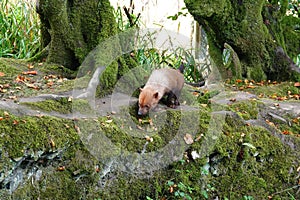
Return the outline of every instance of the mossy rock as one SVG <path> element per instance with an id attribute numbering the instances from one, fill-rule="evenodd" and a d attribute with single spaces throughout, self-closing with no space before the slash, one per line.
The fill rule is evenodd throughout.
<path id="1" fill-rule="evenodd" d="M 258 102 L 255 100 L 249 100 L 245 101 L 242 101 L 236 102 L 230 105 L 229 108 L 231 110 L 241 116 L 244 120 L 257 119 L 259 111 Z"/>
<path id="2" fill-rule="evenodd" d="M 66 97 L 62 97 L 55 100 L 48 100 L 36 102 L 24 102 L 20 104 L 26 105 L 31 108 L 40 110 L 48 112 L 57 112 L 63 114 L 68 114 L 72 113 L 73 109 L 74 107 L 78 113 L 90 114 L 94 112 L 91 108 L 89 103 L 87 100 L 81 99 L 70 99 Z"/>

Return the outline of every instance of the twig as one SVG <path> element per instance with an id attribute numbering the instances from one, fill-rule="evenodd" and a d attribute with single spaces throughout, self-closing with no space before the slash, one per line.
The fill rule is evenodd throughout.
<path id="1" fill-rule="evenodd" d="M 273 196 L 275 195 L 278 194 L 289 191 L 298 187 L 300 187 L 300 185 L 296 185 L 290 188 L 285 189 L 278 192 L 276 192 L 270 195 Z"/>

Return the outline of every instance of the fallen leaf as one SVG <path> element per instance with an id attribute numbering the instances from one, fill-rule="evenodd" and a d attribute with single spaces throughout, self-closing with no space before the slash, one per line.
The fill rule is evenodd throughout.
<path id="1" fill-rule="evenodd" d="M 268 197 L 268 200 L 271 200 L 273 198 L 270 194 Z"/>
<path id="2" fill-rule="evenodd" d="M 50 87 L 55 83 L 53 81 L 49 81 L 47 84 L 48 87 Z"/>
<path id="3" fill-rule="evenodd" d="M 59 171 L 64 171 L 65 170 L 65 166 L 60 166 L 56 169 Z"/>
<path id="4" fill-rule="evenodd" d="M 4 119 L 3 117 L 0 117 L 0 121 Z"/>
<path id="5" fill-rule="evenodd" d="M 140 130 L 144 130 L 141 126 L 137 125 L 136 127 Z"/>
<path id="6" fill-rule="evenodd" d="M 104 121 L 107 123 L 112 123 L 114 121 L 111 119 Z"/>
<path id="7" fill-rule="evenodd" d="M 116 111 L 111 111 L 111 114 L 114 115 L 116 114 Z"/>
<path id="8" fill-rule="evenodd" d="M 151 142 L 153 142 L 153 138 L 149 136 L 145 136 L 146 141 Z"/>
<path id="9" fill-rule="evenodd" d="M 271 126 L 275 127 L 275 124 L 272 122 L 268 120 L 266 120 L 266 123 Z"/>
<path id="10" fill-rule="evenodd" d="M 8 98 L 12 100 L 17 100 L 17 96 L 9 96 Z"/>
<path id="11" fill-rule="evenodd" d="M 39 87 L 31 83 L 25 83 L 25 85 L 29 88 L 35 89 L 39 89 Z"/>
<path id="12" fill-rule="evenodd" d="M 275 94 L 274 94 L 269 98 L 273 99 L 277 99 L 277 95 Z"/>
<path id="13" fill-rule="evenodd" d="M 57 83 L 62 83 L 63 81 L 63 79 L 61 78 L 57 80 Z"/>
<path id="14" fill-rule="evenodd" d="M 195 140 L 196 142 L 200 140 L 202 138 L 203 134 L 200 134 Z"/>
<path id="15" fill-rule="evenodd" d="M 23 75 L 37 75 L 37 71 L 25 71 L 27 72 L 22 72 Z"/>
<path id="16" fill-rule="evenodd" d="M 283 101 L 287 99 L 287 97 L 285 96 L 281 97 L 277 97 L 278 102 L 279 101 Z"/>
<path id="17" fill-rule="evenodd" d="M 15 80 L 15 82 L 19 83 L 20 82 L 24 82 L 25 77 L 20 75 L 19 74 Z"/>
<path id="18" fill-rule="evenodd" d="M 228 101 L 235 102 L 236 102 L 236 98 L 232 98 Z"/>
<path id="19" fill-rule="evenodd" d="M 149 119 L 149 122 L 150 126 L 153 126 L 153 122 L 152 119 Z"/>
<path id="20" fill-rule="evenodd" d="M 55 146 L 56 146 L 54 141 L 51 137 L 49 142 L 51 147 L 51 148 L 55 148 Z"/>
<path id="21" fill-rule="evenodd" d="M 195 96 L 199 96 L 199 92 L 193 92 L 192 94 Z"/>
<path id="22" fill-rule="evenodd" d="M 252 85 L 249 85 L 246 87 L 251 89 L 256 87 Z"/>
<path id="23" fill-rule="evenodd" d="M 253 145 L 249 143 L 243 143 L 242 145 L 252 148 L 252 149 L 256 149 L 257 148 Z"/>
<path id="24" fill-rule="evenodd" d="M 34 67 L 33 65 L 29 64 L 28 63 L 28 68 L 31 69 L 35 68 Z"/>
<path id="25" fill-rule="evenodd" d="M 295 82 L 294 85 L 296 87 L 300 87 L 300 82 Z"/>
<path id="26" fill-rule="evenodd" d="M 99 165 L 97 165 L 95 166 L 95 170 L 98 174 L 100 172 L 100 168 Z"/>
<path id="27" fill-rule="evenodd" d="M 75 125 L 75 127 L 74 127 L 77 132 L 77 133 L 81 133 L 80 129 L 81 128 Z"/>
<path id="28" fill-rule="evenodd" d="M 10 84 L 4 84 L 2 87 L 6 89 L 9 88 L 10 88 Z"/>
<path id="29" fill-rule="evenodd" d="M 283 132 L 282 130 L 282 134 L 287 135 L 291 134 L 290 133 L 288 130 L 284 130 Z"/>
<path id="30" fill-rule="evenodd" d="M 2 72 L 0 72 L 0 77 L 2 77 L 6 75 Z"/>
<path id="31" fill-rule="evenodd" d="M 6 111 L 4 111 L 4 115 L 7 117 L 9 117 L 9 113 Z"/>
<path id="32" fill-rule="evenodd" d="M 280 107 L 280 104 L 276 103 L 273 104 L 273 105 L 278 108 Z"/>
<path id="33" fill-rule="evenodd" d="M 188 144 L 193 144 L 194 142 L 192 135 L 188 134 L 187 133 L 184 137 L 184 139 L 187 145 Z"/>

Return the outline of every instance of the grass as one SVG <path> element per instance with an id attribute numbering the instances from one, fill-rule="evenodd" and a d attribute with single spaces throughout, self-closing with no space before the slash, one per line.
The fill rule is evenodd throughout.
<path id="1" fill-rule="evenodd" d="M 0 2 L 0 57 L 23 59 L 29 58 L 35 54 L 38 50 L 40 45 L 39 41 L 40 37 L 39 28 L 39 19 L 37 13 L 35 12 L 34 5 L 31 1 L 26 2 L 26 1 L 19 0 L 13 1 L 4 0 Z"/>

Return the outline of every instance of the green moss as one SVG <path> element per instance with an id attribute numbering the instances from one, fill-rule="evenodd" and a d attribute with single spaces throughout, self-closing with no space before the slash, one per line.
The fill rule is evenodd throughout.
<path id="1" fill-rule="evenodd" d="M 226 125 L 223 130 L 225 134 L 223 134 L 218 138 L 218 142 L 214 145 L 214 150 L 210 153 L 209 162 L 205 165 L 209 165 L 209 171 L 206 176 L 200 167 L 204 165 L 203 160 L 182 164 L 178 163 L 174 167 L 179 172 L 174 178 L 177 183 L 181 181 L 186 185 L 195 188 L 191 196 L 196 198 L 203 197 L 202 191 L 206 189 L 209 199 L 217 195 L 221 198 L 237 199 L 241 199 L 244 195 L 251 196 L 255 199 L 264 199 L 269 195 L 290 187 L 294 184 L 296 173 L 289 174 L 290 166 L 297 167 L 292 163 L 296 159 L 295 154 L 292 154 L 290 148 L 281 143 L 280 139 L 275 137 L 264 129 L 259 127 L 249 127 L 243 126 L 243 123 L 236 119 L 226 117 Z M 194 150 L 198 151 L 202 149 L 200 144 L 206 140 L 202 140 L 193 144 L 190 151 Z M 289 197 L 288 193 L 281 193 L 273 196 L 273 198 L 279 198 Z"/>
<path id="2" fill-rule="evenodd" d="M 66 98 L 64 97 L 57 100 L 48 100 L 37 102 L 28 102 L 20 103 L 26 105 L 27 105 L 32 108 L 41 110 L 49 112 L 55 111 L 63 114 L 67 114 L 72 113 L 72 109 L 75 107 L 76 108 L 76 112 L 84 113 L 86 114 L 93 113 L 93 111 L 90 106 L 89 102 L 86 100 L 78 99 L 70 100 L 69 102 L 69 98 Z"/>
<path id="3" fill-rule="evenodd" d="M 0 84 L 3 84 L 10 83 L 10 81 L 15 79 L 18 76 L 16 75 L 27 69 L 27 67 L 28 63 L 23 60 L 10 59 L 4 58 L 0 58 L 0 72 L 4 73 L 4 76 L 1 76 L 0 80 Z"/>
<path id="4" fill-rule="evenodd" d="M 59 119 L 52 117 L 17 117 L 11 114 L 0 121 L 0 133 L 4 136 L 0 138 L 0 143 L 2 147 L 8 154 L 11 158 L 15 158 L 23 156 L 25 150 L 30 148 L 33 152 L 40 150 L 44 151 L 52 148 L 50 144 L 50 138 L 54 141 L 56 148 L 62 148 L 69 142 L 71 143 L 78 139 L 78 136 L 74 128 L 72 121 L 63 119 Z M 4 117 L 4 112 L 0 110 L 0 115 Z"/>
<path id="5" fill-rule="evenodd" d="M 291 153 L 289 148 L 284 146 L 279 139 L 273 136 L 262 128 L 255 127 L 251 127 L 237 132 L 230 132 L 228 136 L 222 136 L 218 144 L 217 145 L 219 150 L 216 152 L 223 154 L 227 152 L 226 156 L 222 162 L 223 167 L 219 167 L 218 170 L 219 176 L 213 180 L 214 185 L 222 196 L 232 199 L 240 198 L 244 195 L 248 195 L 252 196 L 256 199 L 261 199 L 268 195 L 292 185 L 292 183 L 287 180 L 296 174 L 289 174 L 289 170 L 292 164 L 294 157 Z M 251 144 L 254 148 L 249 147 L 242 144 Z M 280 194 L 281 197 L 289 195 L 286 194 Z M 225 188 L 231 188 L 231 190 L 225 189 L 224 185 L 228 186 Z M 245 137 L 241 136 L 244 131 Z"/>
<path id="6" fill-rule="evenodd" d="M 259 86 L 252 89 L 248 89 L 245 91 L 248 91 L 254 94 L 263 96 L 264 97 L 271 97 L 274 95 L 281 97 L 288 96 L 289 91 L 290 91 L 292 95 L 297 94 L 299 94 L 300 90 L 296 87 L 295 87 L 293 82 L 283 82 L 278 84 L 269 83 L 271 84 L 266 83 L 262 86 Z"/>
<path id="7" fill-rule="evenodd" d="M 285 16 L 284 18 L 283 16 L 282 23 L 283 29 L 285 30 L 283 33 L 285 40 L 287 50 L 288 54 L 291 58 L 295 58 L 299 54 L 300 50 L 300 45 L 298 41 L 300 41 L 300 36 L 299 31 L 296 31 L 297 25 L 298 27 L 300 23 L 300 19 L 296 17 L 289 16 Z"/>
<path id="8" fill-rule="evenodd" d="M 151 119 L 153 124 L 145 123 L 139 123 L 135 117 L 137 112 L 132 116 L 125 116 L 121 119 L 117 118 L 114 119 L 114 123 L 107 124 L 107 119 L 104 118 L 100 119 L 102 124 L 101 128 L 104 132 L 107 137 L 116 145 L 121 148 L 124 148 L 129 151 L 140 152 L 142 151 L 146 142 L 145 137 L 150 135 L 154 140 L 148 144 L 146 150 L 150 152 L 158 150 L 162 148 L 172 140 L 178 132 L 182 116 L 181 117 L 182 113 L 178 110 L 168 110 L 164 114 L 158 115 Z M 140 127 L 133 126 L 128 126 L 128 124 L 131 124 L 130 120 L 135 120 Z M 193 115 L 195 112 L 186 112 L 185 115 Z M 181 132 L 186 132 L 189 130 L 181 130 Z M 122 124 L 122 128 L 117 128 Z M 145 122 L 149 120 L 144 119 Z M 144 131 L 139 130 L 143 129 Z M 163 124 L 160 122 L 164 122 Z"/>
<path id="9" fill-rule="evenodd" d="M 264 72 L 262 68 L 260 67 L 262 66 L 250 66 L 252 67 L 248 67 L 247 72 L 247 78 L 251 79 L 255 81 L 257 81 L 266 80 L 267 78 L 267 77 Z"/>
<path id="10" fill-rule="evenodd" d="M 3 163 L 10 158 L 16 158 L 24 155 L 24 150 L 35 152 L 39 150 L 45 151 L 54 149 L 49 142 L 50 138 L 55 144 L 55 149 L 65 149 L 60 159 L 49 162 L 47 168 L 40 167 L 43 171 L 42 177 L 31 184 L 25 184 L 21 186 L 11 195 L 0 193 L 0 197 L 29 199 L 41 197 L 55 199 L 78 199 L 78 197 L 86 199 L 144 199 L 148 196 L 154 199 L 177 199 L 175 192 L 181 192 L 195 199 L 204 198 L 203 191 L 206 191 L 209 199 L 216 197 L 234 199 L 242 199 L 244 195 L 251 196 L 255 199 L 265 199 L 267 196 L 290 187 L 295 184 L 297 174 L 295 170 L 290 173 L 290 167 L 298 167 L 297 163 L 292 163 L 297 159 L 290 149 L 281 142 L 279 138 L 275 137 L 263 128 L 251 126 L 245 126 L 243 120 L 227 116 L 221 135 L 217 138 L 216 143 L 201 159 L 192 160 L 190 156 L 184 157 L 182 161 L 176 162 L 161 170 L 157 171 L 146 177 L 139 177 L 117 171 L 111 171 L 104 188 L 100 189 L 98 184 L 101 179 L 99 174 L 94 170 L 96 165 L 102 166 L 83 146 L 71 120 L 60 119 L 52 117 L 17 117 L 13 115 L 5 116 L 2 110 L 0 116 L 4 116 L 4 120 L 0 120 L 0 132 L 2 136 L 0 140 L 1 158 L 0 163 L 1 169 L 9 170 L 11 166 Z M 191 124 L 198 123 L 199 129 L 194 138 L 201 138 L 194 142 L 187 151 L 187 156 L 192 151 L 201 152 L 208 138 L 207 131 L 210 125 L 210 108 L 202 108 L 200 112 L 174 110 L 170 109 L 160 114 L 165 114 L 165 122 L 156 133 L 154 128 L 151 133 L 154 140 L 146 148 L 147 152 L 156 151 L 162 148 L 172 140 L 180 127 L 183 133 L 190 133 Z M 137 122 L 135 108 L 133 110 L 124 114 L 131 113 L 126 117 L 118 118 L 118 116 L 100 117 L 98 121 L 82 119 L 76 122 L 82 131 L 94 129 L 97 122 L 96 129 L 100 128 L 113 143 L 120 148 L 132 152 L 139 152 L 143 149 L 146 142 L 143 136 L 139 137 L 131 136 L 137 127 L 126 127 L 130 118 Z M 253 118 L 257 115 L 250 110 L 255 110 L 256 102 L 236 102 L 232 107 L 238 107 L 250 113 L 248 117 Z M 157 126 L 162 119 L 160 115 L 152 118 L 153 126 Z M 288 193 L 279 193 L 272 198 L 289 198 Z M 147 135 L 147 127 L 152 127 L 149 123 L 139 123 L 140 127 L 144 128 Z M 170 193 L 169 180 L 178 186 Z M 64 166 L 66 170 L 60 171 L 56 169 L 60 166 Z M 199 114 L 199 121 L 195 123 L 195 114 Z M 109 150 L 109 159 L 113 155 L 113 151 Z M 207 172 L 202 166 L 208 166 Z"/>
<path id="11" fill-rule="evenodd" d="M 100 97 L 102 97 L 112 92 L 113 88 L 117 81 L 118 67 L 118 63 L 115 61 L 113 61 L 112 64 L 109 65 L 102 74 L 100 78 L 99 88 L 98 86 L 97 88 L 96 95 Z"/>
<path id="12" fill-rule="evenodd" d="M 204 93 L 204 94 L 200 96 L 199 95 L 197 99 L 198 103 L 203 104 L 208 104 L 211 98 L 219 94 L 219 91 L 211 91 Z"/>
<path id="13" fill-rule="evenodd" d="M 23 170 L 24 175 L 28 173 L 35 173 L 37 169 L 42 172 L 41 177 L 30 179 L 31 183 L 27 183 L 25 178 L 25 183 L 21 185 L 11 194 L 3 188 L 1 188 L 0 195 L 0 199 L 35 199 L 40 197 L 54 199 L 78 199 L 79 196 L 86 199 L 93 199 L 99 196 L 99 192 L 94 189 L 99 178 L 98 174 L 95 168 L 98 162 L 85 148 L 82 144 L 76 131 L 72 120 L 60 119 L 53 117 L 18 117 L 11 114 L 7 115 L 0 111 L 0 116 L 5 116 L 3 120 L 0 120 L 0 131 L 1 135 L 0 142 L 0 173 L 7 177 L 12 171 L 13 167 L 19 167 L 12 160 L 17 159 L 22 156 L 26 159 L 38 154 L 37 152 L 49 153 L 49 156 L 39 160 L 34 159 L 30 160 L 29 164 L 25 163 L 26 168 L 18 168 L 18 170 Z M 58 156 L 51 160 L 51 152 L 63 152 Z M 66 170 L 58 170 L 59 167 L 64 167 Z"/>
<path id="14" fill-rule="evenodd" d="M 76 77 L 76 72 L 73 71 L 69 69 L 64 67 L 64 66 L 53 63 L 43 63 L 43 65 L 38 67 L 37 68 L 42 72 L 46 74 L 52 74 L 59 75 L 63 77 L 74 78 Z"/>
<path id="15" fill-rule="evenodd" d="M 286 9 L 287 1 L 281 2 L 280 9 L 276 10 L 278 3 L 274 1 L 267 5 L 265 1 L 261 0 L 257 1 L 247 0 L 237 2 L 227 1 L 216 1 L 214 4 L 207 0 L 198 0 L 194 1 L 188 0 L 184 0 L 189 11 L 198 23 L 203 26 L 207 34 L 210 50 L 209 48 L 210 55 L 218 67 L 223 77 L 230 77 L 230 74 L 226 74 L 222 61 L 222 54 L 225 43 L 229 44 L 237 54 L 240 61 L 242 70 L 241 75 L 250 79 L 259 81 L 267 78 L 274 80 L 278 79 L 285 80 L 297 80 L 290 74 L 289 65 L 285 56 L 279 56 L 275 54 L 276 48 L 281 45 L 285 51 L 287 49 L 292 51 L 293 57 L 295 57 L 295 53 L 299 53 L 298 36 L 293 37 L 292 34 L 297 34 L 293 26 L 281 26 L 282 22 L 281 19 L 286 14 L 282 11 Z M 293 21 L 294 26 L 299 20 Z M 288 37 L 290 41 L 286 44 Z M 285 48 L 288 44 L 290 48 Z M 298 48 L 296 52 L 294 48 L 293 47 Z M 288 30 L 291 30 L 290 35 Z M 293 45 L 295 42 L 297 45 Z"/>
<path id="16" fill-rule="evenodd" d="M 134 68 L 138 65 L 137 64 L 130 56 L 126 54 L 118 58 L 117 61 L 113 61 L 110 65 L 106 67 L 105 71 L 101 74 L 99 86 L 97 89 L 96 96 L 101 97 L 111 93 L 114 90 L 125 93 L 128 92 L 132 92 L 132 88 L 133 88 L 135 85 L 137 90 L 141 85 L 140 85 L 144 80 L 142 75 L 143 73 L 141 68 Z M 101 61 L 98 62 L 106 62 L 101 59 L 102 56 L 101 56 L 96 58 Z M 121 78 L 121 82 L 117 85 L 116 84 Z M 130 71 L 131 68 L 134 71 Z M 127 91 L 128 89 L 131 90 L 131 91 Z"/>
<path id="17" fill-rule="evenodd" d="M 241 101 L 234 103 L 229 106 L 230 110 L 231 110 L 239 115 L 245 120 L 253 119 L 257 119 L 258 114 L 259 110 L 258 105 L 257 106 L 258 102 L 253 100 L 251 101 Z"/>

